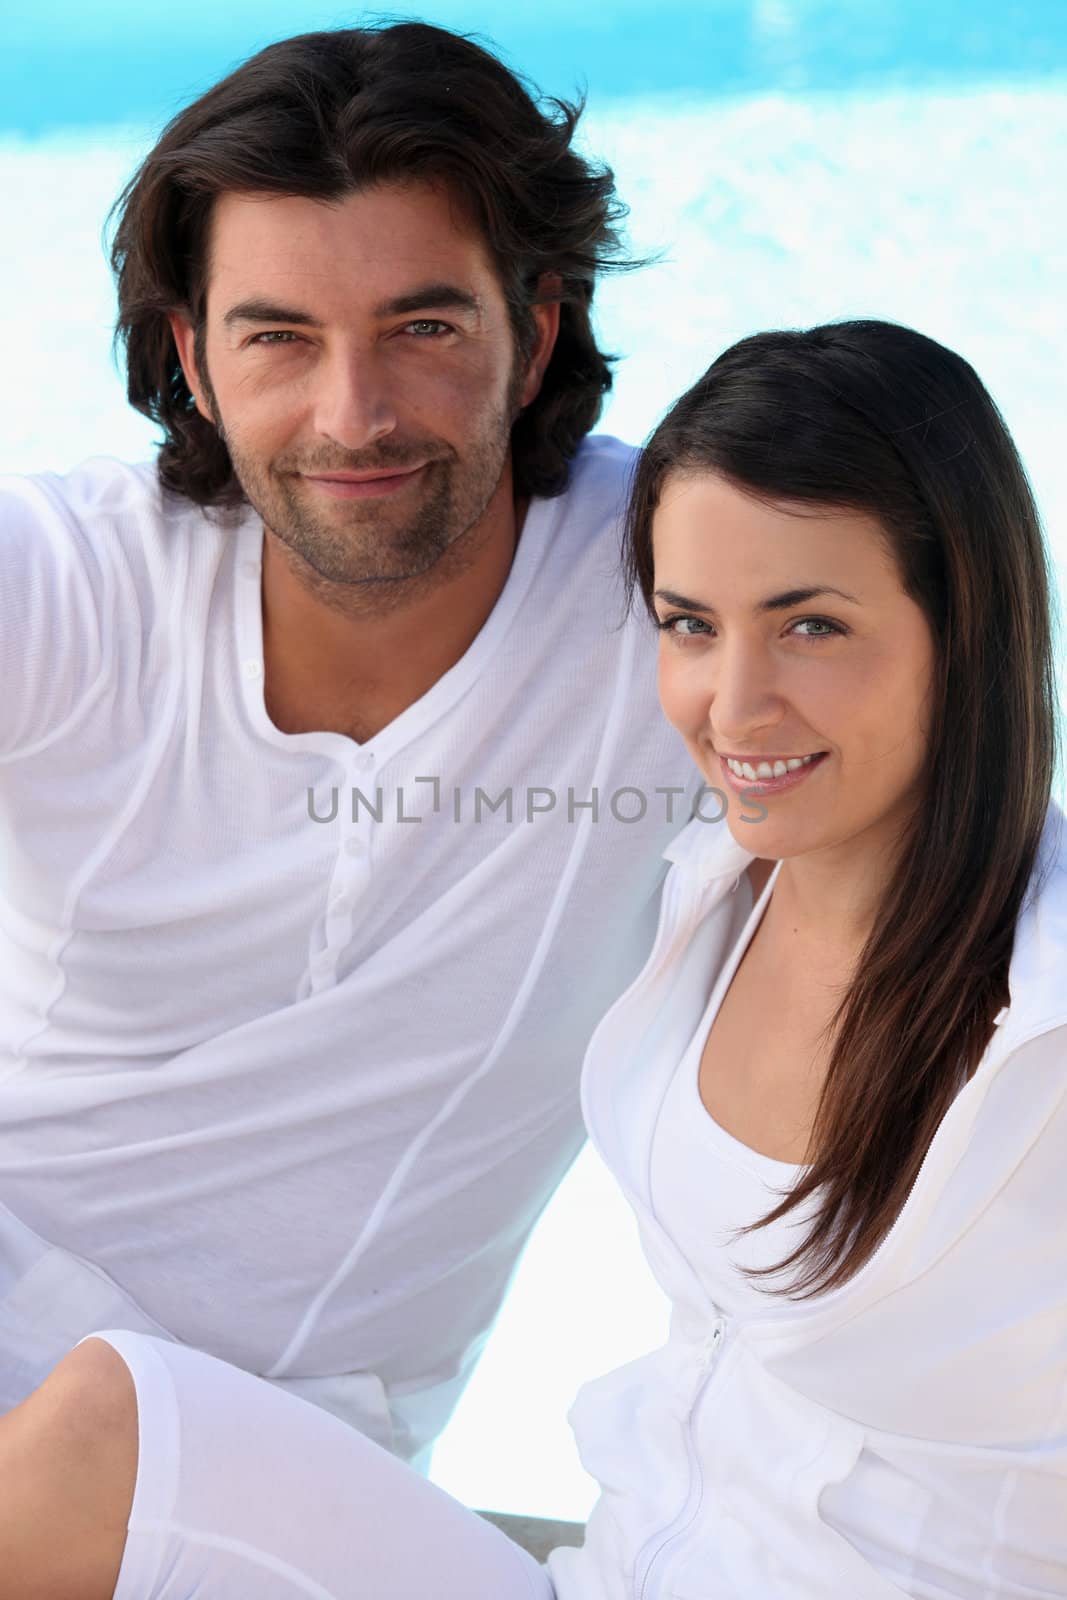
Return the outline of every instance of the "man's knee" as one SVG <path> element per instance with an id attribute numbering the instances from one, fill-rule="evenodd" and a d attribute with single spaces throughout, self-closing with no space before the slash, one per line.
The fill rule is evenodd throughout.
<path id="1" fill-rule="evenodd" d="M 137 1406 L 133 1381 L 123 1359 L 102 1340 L 90 1340 L 75 1348 L 32 1395 L 0 1420 L 0 1600 L 42 1596 L 54 1600 L 111 1595 L 118 1572 L 137 1470 Z"/>
<path id="2" fill-rule="evenodd" d="M 134 1384 L 126 1363 L 107 1342 L 92 1338 L 77 1346 L 60 1362 L 42 1386 L 12 1415 L 13 1420 L 21 1411 L 20 1429 L 53 1464 L 80 1482 L 83 1474 L 104 1472 L 108 1476 L 125 1471 L 131 1483 L 136 1474 L 137 1432 L 137 1405 Z"/>

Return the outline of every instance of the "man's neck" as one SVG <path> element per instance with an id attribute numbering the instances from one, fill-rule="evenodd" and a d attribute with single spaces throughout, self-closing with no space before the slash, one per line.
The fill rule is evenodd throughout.
<path id="1" fill-rule="evenodd" d="M 496 497 L 479 523 L 454 543 L 425 577 L 387 584 L 345 585 L 324 581 L 267 528 L 264 539 L 262 593 L 266 707 L 271 720 L 282 732 L 335 731 L 364 744 L 423 696 L 463 657 L 490 615 L 507 581 L 526 507 L 513 502 L 509 483 L 506 495 Z"/>

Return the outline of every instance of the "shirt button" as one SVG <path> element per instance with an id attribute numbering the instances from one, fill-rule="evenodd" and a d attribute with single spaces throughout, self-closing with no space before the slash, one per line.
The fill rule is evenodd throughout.
<path id="1" fill-rule="evenodd" d="M 374 766 L 374 756 L 372 751 L 361 751 L 354 759 L 354 766 L 359 770 L 366 771 Z"/>
<path id="2" fill-rule="evenodd" d="M 262 676 L 263 670 L 263 664 L 261 660 L 251 658 L 245 660 L 243 664 L 243 673 L 245 678 L 249 680 L 255 680 Z"/>
<path id="3" fill-rule="evenodd" d="M 242 575 L 246 578 L 251 579 L 258 577 L 260 573 L 260 567 L 258 562 L 251 560 L 247 560 L 242 563 L 241 568 Z"/>
<path id="4" fill-rule="evenodd" d="M 357 835 L 351 835 L 347 840 L 345 844 L 345 851 L 350 856 L 357 856 L 363 853 L 364 847 L 363 841 Z"/>

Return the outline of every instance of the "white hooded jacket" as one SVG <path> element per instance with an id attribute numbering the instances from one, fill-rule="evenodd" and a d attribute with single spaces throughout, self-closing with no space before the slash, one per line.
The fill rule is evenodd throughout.
<path id="1" fill-rule="evenodd" d="M 1046 1600 L 1067 1595 L 1067 848 L 1061 812 L 1052 807 L 1012 953 L 1009 997 L 981 1063 L 943 1118 L 902 1212 L 876 1253 L 847 1284 L 804 1302 L 772 1297 L 752 1316 L 723 1316 L 654 1214 L 649 1197 L 649 1156 L 659 1106 L 707 1000 L 708 982 L 727 957 L 752 907 L 745 867 L 752 858 L 723 828 L 694 821 L 671 846 L 658 935 L 645 969 L 602 1021 L 587 1050 L 582 1100 L 589 1133 L 635 1210 L 649 1264 L 672 1303 L 671 1333 L 664 1347 L 582 1388 L 571 1414 L 583 1462 L 602 1487 L 582 1551 L 556 1551 L 549 1564 L 560 1600 L 935 1600 Z"/>

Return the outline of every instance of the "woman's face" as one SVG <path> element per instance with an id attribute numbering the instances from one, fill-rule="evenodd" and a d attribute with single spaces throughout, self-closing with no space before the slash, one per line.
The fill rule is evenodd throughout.
<path id="1" fill-rule="evenodd" d="M 904 591 L 887 536 L 873 517 L 852 511 L 762 504 L 713 473 L 671 475 L 664 485 L 653 526 L 656 613 L 660 624 L 659 683 L 664 713 L 683 736 L 708 784 L 728 795 L 728 823 L 737 841 L 758 856 L 780 860 L 819 851 L 892 847 L 911 815 L 920 791 L 935 667 L 933 636 L 923 611 Z M 767 817 L 748 822 L 762 806 Z"/>

